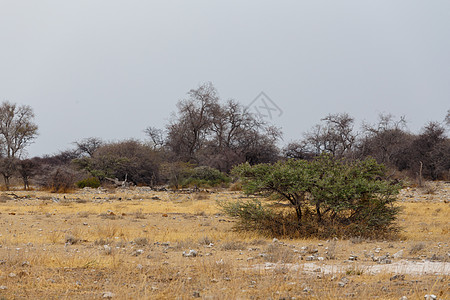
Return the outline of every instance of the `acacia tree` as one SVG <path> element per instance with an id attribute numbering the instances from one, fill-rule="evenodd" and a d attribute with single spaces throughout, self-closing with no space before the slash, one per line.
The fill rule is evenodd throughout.
<path id="1" fill-rule="evenodd" d="M 306 230 L 305 226 L 314 228 L 316 233 L 322 232 L 326 236 L 337 234 L 343 235 L 374 236 L 379 233 L 397 229 L 394 222 L 399 210 L 394 204 L 400 186 L 386 179 L 386 170 L 384 166 L 379 164 L 373 159 L 349 162 L 334 157 L 329 154 L 320 156 L 313 161 L 297 160 L 291 159 L 273 164 L 261 164 L 253 166 L 243 164 L 233 169 L 233 174 L 241 179 L 245 192 L 249 194 L 261 194 L 265 196 L 273 195 L 282 200 L 287 200 L 290 206 L 295 209 L 296 223 L 292 228 L 295 232 L 289 234 L 301 234 Z M 253 229 L 267 226 L 273 231 L 274 223 L 279 222 L 284 226 L 287 222 L 280 222 L 280 219 L 286 220 L 290 217 L 259 205 L 251 205 L 247 202 L 242 204 L 221 205 L 230 216 L 239 217 L 241 222 L 252 221 Z"/>
<path id="2" fill-rule="evenodd" d="M 18 106 L 17 104 L 6 101 L 0 105 L 0 144 L 2 155 L 1 172 L 4 178 L 6 188 L 9 189 L 10 183 L 10 179 L 14 173 L 16 160 L 20 157 L 24 149 L 36 138 L 38 127 L 34 122 L 34 114 L 32 108 L 27 105 Z"/>

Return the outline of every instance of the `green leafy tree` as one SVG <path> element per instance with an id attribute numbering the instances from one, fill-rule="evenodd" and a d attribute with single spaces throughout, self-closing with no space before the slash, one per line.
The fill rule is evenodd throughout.
<path id="1" fill-rule="evenodd" d="M 394 204 L 400 186 L 385 179 L 386 171 L 385 167 L 379 164 L 373 159 L 367 159 L 362 161 L 346 162 L 328 155 L 323 155 L 312 161 L 296 160 L 292 159 L 278 162 L 272 165 L 268 164 L 255 165 L 243 164 L 233 169 L 233 174 L 242 180 L 244 191 L 248 194 L 261 194 L 265 196 L 275 196 L 280 199 L 286 200 L 295 211 L 297 223 L 296 230 L 301 231 L 306 225 L 315 227 L 316 232 L 324 232 L 336 234 L 336 230 L 342 229 L 343 235 L 370 235 L 377 231 L 384 231 L 395 230 L 395 218 L 399 210 Z M 236 205 L 232 208 L 236 211 Z M 258 207 L 254 205 L 246 207 Z"/>

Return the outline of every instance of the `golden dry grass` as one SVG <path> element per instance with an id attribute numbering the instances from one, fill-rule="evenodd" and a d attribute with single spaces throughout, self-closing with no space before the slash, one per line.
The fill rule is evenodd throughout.
<path id="1" fill-rule="evenodd" d="M 238 192 L 227 192 L 192 194 L 180 194 L 168 192 L 153 192 L 136 188 L 127 190 L 82 190 L 63 195 L 36 191 L 17 191 L 13 193 L 23 198 L 15 199 L 5 194 L 0 203 L 0 298 L 9 299 L 102 299 L 110 291 L 116 299 L 189 299 L 193 298 L 216 299 L 339 299 L 398 299 L 403 296 L 413 299 L 423 299 L 425 294 L 434 294 L 443 299 L 449 299 L 449 270 L 436 268 L 436 273 L 408 272 L 406 268 L 395 279 L 392 271 L 372 272 L 371 266 L 378 266 L 371 257 L 405 251 L 402 259 L 392 259 L 394 265 L 403 259 L 415 262 L 431 259 L 448 264 L 450 204 L 442 201 L 442 195 L 437 192 L 433 195 L 425 194 L 420 190 L 401 193 L 399 205 L 404 208 L 398 222 L 404 229 L 400 241 L 370 241 L 362 239 L 340 240 L 283 240 L 279 242 L 251 233 L 240 233 L 232 230 L 233 221 L 221 214 L 216 204 L 216 200 L 237 199 L 242 195 Z M 325 257 L 324 261 L 306 262 L 306 257 L 315 253 L 320 257 Z M 192 249 L 198 252 L 197 257 L 184 257 L 183 253 Z M 449 185 L 442 184 L 443 194 L 446 198 L 450 191 Z M 347 261 L 352 254 L 357 256 L 357 261 Z"/>

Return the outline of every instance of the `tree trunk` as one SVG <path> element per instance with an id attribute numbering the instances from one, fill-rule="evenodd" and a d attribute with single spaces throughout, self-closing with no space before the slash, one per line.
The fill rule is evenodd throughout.
<path id="1" fill-rule="evenodd" d="M 301 225 L 302 214 L 300 206 L 296 206 L 295 208 L 298 222 L 301 227 Z"/>
<path id="2" fill-rule="evenodd" d="M 9 190 L 10 188 L 10 177 L 5 175 L 3 175 L 4 177 L 5 184 L 6 190 Z"/>
<path id="3" fill-rule="evenodd" d="M 322 221 L 322 216 L 320 210 L 320 205 L 317 201 L 316 205 L 316 209 L 317 217 L 318 222 L 321 223 Z"/>

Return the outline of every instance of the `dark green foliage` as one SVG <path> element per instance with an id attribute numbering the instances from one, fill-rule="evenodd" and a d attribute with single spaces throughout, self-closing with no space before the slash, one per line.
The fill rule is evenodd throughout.
<path id="1" fill-rule="evenodd" d="M 273 219 L 272 226 L 282 225 L 287 230 L 287 234 L 298 236 L 311 235 L 324 237 L 329 236 L 367 236 L 374 237 L 382 234 L 396 231 L 395 219 L 399 209 L 393 205 L 400 186 L 385 180 L 385 167 L 372 159 L 368 159 L 361 161 L 347 162 L 334 158 L 329 155 L 323 155 L 312 161 L 294 160 L 281 161 L 272 165 L 264 164 L 253 166 L 246 164 L 240 165 L 233 170 L 233 174 L 241 178 L 245 192 L 251 194 L 275 195 L 282 200 L 286 200 L 295 211 L 295 217 L 290 213 L 281 210 L 267 209 L 260 203 L 240 203 L 232 205 L 223 205 L 225 212 L 232 216 L 236 217 L 248 227 L 253 224 L 257 224 L 254 228 L 258 227 L 258 216 L 263 216 L 261 222 L 266 223 L 267 219 Z M 277 229 L 272 232 L 281 232 Z M 285 221 L 277 220 L 281 218 Z"/>
<path id="2" fill-rule="evenodd" d="M 94 188 L 98 188 L 101 184 L 99 179 L 95 177 L 91 177 L 77 182 L 76 184 L 78 188 L 83 188 L 87 187 Z"/>
<path id="3" fill-rule="evenodd" d="M 231 180 L 228 176 L 216 169 L 210 167 L 204 166 L 200 166 L 202 167 L 197 167 L 190 170 L 186 172 L 185 178 L 182 185 L 185 186 L 210 187 L 218 186 L 220 185 L 229 183 Z"/>

